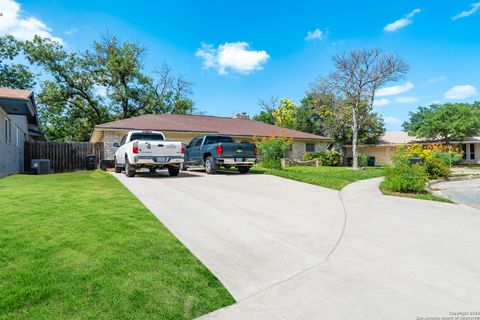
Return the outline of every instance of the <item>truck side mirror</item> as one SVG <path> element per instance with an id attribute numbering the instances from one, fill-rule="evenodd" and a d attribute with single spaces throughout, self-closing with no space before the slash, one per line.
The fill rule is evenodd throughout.
<path id="1" fill-rule="evenodd" d="M 115 148 L 119 148 L 120 146 L 120 144 L 116 142 L 114 143 L 113 144 L 114 149 Z"/>

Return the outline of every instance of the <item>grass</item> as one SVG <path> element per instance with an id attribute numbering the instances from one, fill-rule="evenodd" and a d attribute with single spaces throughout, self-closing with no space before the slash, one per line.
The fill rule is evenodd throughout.
<path id="1" fill-rule="evenodd" d="M 348 184 L 356 181 L 384 176 L 384 168 L 380 167 L 369 167 L 358 170 L 354 170 L 349 167 L 329 167 L 325 166 L 313 167 L 306 167 L 298 166 L 296 167 L 287 167 L 282 170 L 276 169 L 267 169 L 256 167 L 251 169 L 251 173 L 263 173 L 312 184 L 337 190 L 340 190 Z"/>
<path id="2" fill-rule="evenodd" d="M 125 188 L 112 175 L 99 171 L 41 176 L 18 175 L 0 179 L 0 319 L 191 319 L 234 303 L 234 299 L 210 271 L 204 266 Z"/>
<path id="3" fill-rule="evenodd" d="M 404 197 L 408 198 L 433 201 L 448 203 L 455 203 L 449 199 L 442 197 L 433 195 L 427 192 L 419 193 L 410 192 L 412 193 L 398 192 L 387 190 L 385 187 L 384 181 L 382 181 L 379 187 L 380 187 L 381 192 L 385 195 L 394 196 Z"/>

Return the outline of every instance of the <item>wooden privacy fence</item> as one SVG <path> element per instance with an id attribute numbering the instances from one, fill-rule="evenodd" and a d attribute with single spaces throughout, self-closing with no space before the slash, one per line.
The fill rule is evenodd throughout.
<path id="1" fill-rule="evenodd" d="M 25 172 L 31 172 L 31 159 L 49 159 L 52 172 L 57 173 L 81 170 L 85 170 L 87 166 L 86 156 L 90 154 L 95 154 L 97 161 L 96 166 L 98 169 L 99 162 L 104 156 L 104 152 L 103 143 L 75 142 L 53 142 L 36 141 L 32 142 L 26 142 L 24 154 L 25 160 Z"/>

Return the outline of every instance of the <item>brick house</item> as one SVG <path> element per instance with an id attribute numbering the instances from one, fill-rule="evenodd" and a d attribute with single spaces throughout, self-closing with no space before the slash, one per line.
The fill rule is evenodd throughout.
<path id="1" fill-rule="evenodd" d="M 296 159 L 302 159 L 304 154 L 324 150 L 333 142 L 332 139 L 321 136 L 284 128 L 252 120 L 240 115 L 232 118 L 212 116 L 163 114 L 164 115 L 145 115 L 106 123 L 95 126 L 90 141 L 93 142 L 104 142 L 104 149 L 105 159 L 112 160 L 116 149 L 112 146 L 115 142 L 119 143 L 121 139 L 129 130 L 149 130 L 162 131 L 168 140 L 179 140 L 188 144 L 193 137 L 204 134 L 213 134 L 230 135 L 238 142 L 251 142 L 254 137 L 283 136 L 292 138 L 293 142 L 291 148 L 287 153 L 287 158 Z"/>
<path id="2" fill-rule="evenodd" d="M 10 174 L 19 173 L 23 172 L 24 164 L 24 147 L 25 141 L 38 140 L 44 140 L 43 134 L 39 131 L 34 96 L 33 92 L 28 90 L 20 90 L 0 88 L 0 178 Z"/>
<path id="3" fill-rule="evenodd" d="M 420 144 L 425 145 L 440 144 L 444 143 L 440 140 L 430 141 L 409 136 L 406 132 L 386 132 L 379 140 L 378 144 L 362 144 L 358 146 L 358 152 L 375 158 L 375 165 L 386 165 L 390 163 L 392 154 L 396 151 L 399 146 L 411 144 Z M 463 156 L 461 163 L 466 164 L 480 164 L 480 137 L 467 137 L 461 140 L 453 138 L 450 144 L 453 145 L 461 145 Z M 352 149 L 351 145 L 345 146 L 345 153 L 344 151 L 345 160 L 352 157 Z"/>

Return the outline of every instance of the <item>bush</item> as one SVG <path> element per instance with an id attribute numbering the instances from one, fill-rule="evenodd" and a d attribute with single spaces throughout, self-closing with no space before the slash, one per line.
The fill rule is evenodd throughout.
<path id="1" fill-rule="evenodd" d="M 303 160 L 307 160 L 320 159 L 320 165 L 323 166 L 336 166 L 340 164 L 341 156 L 341 154 L 335 151 L 327 150 L 325 151 L 317 152 L 304 155 Z"/>
<path id="2" fill-rule="evenodd" d="M 425 167 L 420 164 L 411 164 L 409 159 L 410 155 L 405 152 L 405 149 L 400 149 L 392 158 L 392 165 L 387 168 L 385 178 L 384 187 L 388 190 L 396 192 L 424 192 L 428 181 L 428 176 Z"/>
<path id="3" fill-rule="evenodd" d="M 444 158 L 436 157 L 433 156 L 426 159 L 425 162 L 426 171 L 430 179 L 446 178 L 449 176 L 450 168 L 446 163 Z"/>
<path id="4" fill-rule="evenodd" d="M 285 153 L 288 149 L 291 144 L 291 140 L 285 137 L 282 138 L 271 137 L 267 138 L 263 138 L 260 140 L 255 142 L 258 152 L 258 158 L 261 165 L 266 168 L 279 169 L 281 168 L 281 159 L 285 157 Z"/>
<path id="5" fill-rule="evenodd" d="M 359 167 L 366 167 L 368 164 L 368 156 L 365 154 L 359 154 L 357 158 L 358 159 L 358 163 Z"/>

